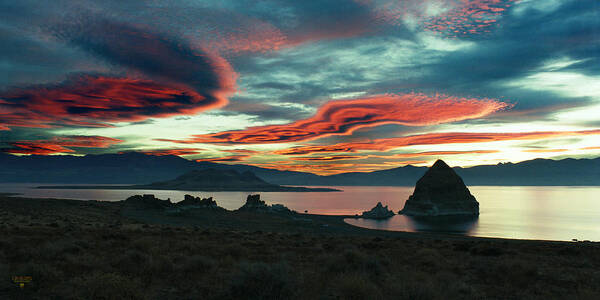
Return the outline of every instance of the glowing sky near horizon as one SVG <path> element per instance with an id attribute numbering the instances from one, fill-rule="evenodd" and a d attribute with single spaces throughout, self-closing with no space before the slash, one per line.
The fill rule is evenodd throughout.
<path id="1" fill-rule="evenodd" d="M 177 155 L 191 160 L 248 164 L 262 167 L 327 174 L 354 171 L 372 171 L 407 165 L 428 165 L 440 157 L 452 165 L 465 166 L 540 158 L 588 158 L 600 156 L 600 6 L 596 0 L 326 0 L 204 1 L 182 0 L 154 1 L 121 0 L 93 1 L 58 0 L 49 2 L 0 0 L 0 137 L 0 151 L 14 155 L 73 155 L 138 152 L 150 155 Z"/>

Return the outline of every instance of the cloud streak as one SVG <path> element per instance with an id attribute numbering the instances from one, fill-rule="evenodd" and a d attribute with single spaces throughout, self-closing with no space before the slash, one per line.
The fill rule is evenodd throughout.
<path id="1" fill-rule="evenodd" d="M 395 162 L 392 166 L 388 163 L 342 163 L 320 164 L 292 164 L 270 163 L 261 163 L 251 164 L 254 166 L 275 169 L 283 171 L 292 171 L 307 172 L 320 175 L 333 175 L 348 172 L 369 172 L 379 170 L 383 168 L 397 167 L 411 165 L 425 164 L 428 161 L 421 161 L 415 160 L 413 161 L 409 161 Z"/>
<path id="2" fill-rule="evenodd" d="M 0 124 L 6 129 L 13 126 L 28 127 L 52 127 L 60 125 L 97 126 L 110 126 L 104 122 L 142 121 L 151 117 L 166 117 L 176 115 L 189 115 L 222 105 L 217 102 L 207 101 L 205 97 L 194 90 L 183 86 L 161 84 L 150 80 L 85 75 L 76 77 L 59 84 L 38 86 L 11 90 L 0 95 L 0 109 Z"/>
<path id="3" fill-rule="evenodd" d="M 600 130 L 584 130 L 580 131 L 551 131 L 508 133 L 463 133 L 457 132 L 433 133 L 393 138 L 376 139 L 365 142 L 359 142 L 339 143 L 331 145 L 325 145 L 303 146 L 274 151 L 273 154 L 286 155 L 303 155 L 315 153 L 354 152 L 365 150 L 380 151 L 385 151 L 396 148 L 419 145 L 433 145 L 463 143 L 478 143 L 513 140 L 533 140 L 568 136 L 587 135 L 600 135 Z"/>
<path id="4" fill-rule="evenodd" d="M 435 156 L 455 155 L 474 154 L 484 154 L 495 153 L 500 152 L 497 150 L 472 150 L 468 151 L 431 151 L 411 153 L 399 153 L 384 155 L 366 154 L 368 155 L 344 155 L 322 156 L 300 157 L 294 157 L 290 159 L 298 161 L 326 161 L 349 160 L 355 160 L 375 158 L 386 159 L 399 159 L 420 157 Z"/>
<path id="5" fill-rule="evenodd" d="M 167 155 L 182 156 L 189 155 L 200 154 L 203 149 L 197 148 L 177 148 L 173 149 L 155 149 L 151 150 L 133 151 L 123 151 L 118 154 L 122 154 L 130 152 L 135 152 L 142 153 L 147 155 L 160 156 L 169 156 Z"/>
<path id="6" fill-rule="evenodd" d="M 245 130 L 224 132 L 202 135 L 196 135 L 189 139 L 183 140 L 160 140 L 182 143 L 252 144 L 280 143 L 311 140 L 334 135 L 350 135 L 357 129 L 388 124 L 396 124 L 408 126 L 417 126 L 430 125 L 471 119 L 480 118 L 502 109 L 509 108 L 510 104 L 490 99 L 482 99 L 464 98 L 441 95 L 429 96 L 422 94 L 411 93 L 400 95 L 381 95 L 367 98 L 335 101 L 329 102 L 322 106 L 313 117 L 288 124 L 252 127 Z"/>
<path id="7" fill-rule="evenodd" d="M 210 158 L 206 158 L 196 159 L 197 162 L 235 162 L 244 161 L 245 159 L 250 157 L 250 155 L 241 154 L 239 155 L 233 155 L 220 157 Z"/>
<path id="8" fill-rule="evenodd" d="M 122 140 L 100 136 L 63 136 L 59 137 L 54 137 L 49 140 L 30 140 L 13 142 L 9 143 L 13 148 L 2 149 L 2 152 L 17 154 L 29 154 L 44 155 L 60 153 L 72 153 L 76 151 L 70 148 L 107 148 L 115 144 L 122 142 Z"/>

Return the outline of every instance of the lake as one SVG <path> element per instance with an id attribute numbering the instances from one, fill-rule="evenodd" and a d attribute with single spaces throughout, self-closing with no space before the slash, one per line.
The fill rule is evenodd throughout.
<path id="1" fill-rule="evenodd" d="M 447 232 L 472 236 L 548 240 L 569 240 L 574 239 L 600 241 L 600 187 L 514 186 L 471 186 L 470 190 L 480 203 L 480 217 L 475 220 L 459 220 L 431 223 L 400 215 L 382 221 L 347 218 L 347 223 L 357 226 L 375 229 L 416 232 L 421 231 Z M 402 208 L 406 199 L 413 191 L 414 187 L 385 187 L 343 186 L 338 188 L 344 192 L 261 192 L 261 198 L 270 204 L 279 203 L 299 212 L 307 211 L 314 214 L 353 215 L 370 209 L 379 201 L 396 212 Z M 24 197 L 114 201 L 122 200 L 134 194 L 153 194 L 162 199 L 170 198 L 174 202 L 182 200 L 185 194 L 204 197 L 213 197 L 220 206 L 231 210 L 239 208 L 244 202 L 248 192 L 210 192 L 147 190 L 104 190 L 100 189 L 80 190 L 36 189 L 31 188 L 42 184 L 0 184 L 0 192 L 22 193 Z"/>

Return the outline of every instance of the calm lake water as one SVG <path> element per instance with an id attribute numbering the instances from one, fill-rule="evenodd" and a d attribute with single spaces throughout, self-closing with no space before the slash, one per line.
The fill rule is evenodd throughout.
<path id="1" fill-rule="evenodd" d="M 383 221 L 357 219 L 349 218 L 345 222 L 357 226 L 376 229 L 402 231 L 425 231 L 448 232 L 473 236 L 549 240 L 569 240 L 574 239 L 600 241 L 600 187 L 596 187 L 486 186 L 471 186 L 470 190 L 480 203 L 480 217 L 475 220 L 457 220 L 433 223 L 398 215 Z M 307 193 L 285 192 L 261 192 L 261 198 L 270 204 L 280 203 L 299 212 L 307 210 L 310 214 L 353 215 L 372 208 L 379 200 L 396 212 L 402 208 L 406 199 L 413 191 L 413 187 L 379 187 L 347 186 L 349 187 L 336 187 L 344 192 L 311 192 Z M 173 202 L 182 201 L 184 194 L 206 197 L 212 196 L 220 206 L 230 209 L 238 209 L 244 202 L 248 192 L 210 192 L 143 190 L 76 190 L 34 189 L 40 184 L 0 184 L 0 192 L 15 192 L 27 197 L 114 201 L 122 200 L 134 194 L 153 194 L 162 199 L 170 198 Z"/>

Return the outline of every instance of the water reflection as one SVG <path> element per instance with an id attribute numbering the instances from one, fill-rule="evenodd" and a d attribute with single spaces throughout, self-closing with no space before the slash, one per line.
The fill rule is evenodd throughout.
<path id="1" fill-rule="evenodd" d="M 477 227 L 479 217 L 465 217 L 459 216 L 434 218 L 420 217 L 416 217 L 401 215 L 397 215 L 385 220 L 376 220 L 357 218 L 348 218 L 344 221 L 355 226 L 384 230 L 389 230 L 415 232 L 438 232 L 458 234 L 471 234 Z"/>
<path id="2" fill-rule="evenodd" d="M 348 223 L 358 226 L 382 230 L 450 232 L 475 236 L 509 238 L 555 240 L 600 240 L 600 187 L 506 186 L 470 186 L 470 190 L 480 203 L 480 214 L 478 219 L 454 222 L 444 222 L 416 219 L 405 216 L 396 216 L 384 221 L 348 219 Z M 393 187 L 343 186 L 338 188 L 344 192 L 316 192 L 304 193 L 282 192 L 270 192 L 260 193 L 263 200 L 270 204 L 281 203 L 294 210 L 302 212 L 306 210 L 312 214 L 354 215 L 370 209 L 379 201 L 396 211 L 402 209 L 407 198 L 413 191 L 415 187 Z M 248 192 L 213 192 L 137 190 L 69 190 L 35 189 L 36 184 L 0 184 L 0 192 L 15 192 L 31 197 L 116 201 L 125 199 L 133 194 L 153 194 L 162 199 L 170 198 L 175 201 L 183 199 L 184 194 L 205 197 L 213 197 L 219 205 L 228 209 L 237 209 L 243 204 Z"/>

